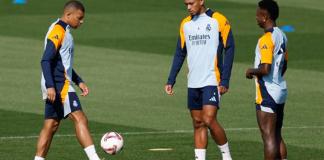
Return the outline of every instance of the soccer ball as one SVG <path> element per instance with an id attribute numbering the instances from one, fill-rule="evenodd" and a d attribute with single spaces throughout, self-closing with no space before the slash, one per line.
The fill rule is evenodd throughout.
<path id="1" fill-rule="evenodd" d="M 107 153 L 111 155 L 114 155 L 120 151 L 123 147 L 123 138 L 119 133 L 115 132 L 108 132 L 104 134 L 101 139 L 101 148 Z"/>

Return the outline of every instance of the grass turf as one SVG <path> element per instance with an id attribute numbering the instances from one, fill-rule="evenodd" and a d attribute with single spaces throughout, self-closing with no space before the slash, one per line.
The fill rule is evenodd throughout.
<path id="1" fill-rule="evenodd" d="M 191 123 L 186 106 L 186 91 L 185 66 L 178 78 L 175 96 L 169 97 L 164 94 L 163 87 L 167 77 L 177 36 L 179 21 L 186 14 L 182 3 L 175 1 L 161 1 L 159 5 L 152 1 L 138 1 L 142 6 L 134 7 L 133 1 L 117 1 L 111 5 L 108 1 L 85 1 L 88 11 L 85 25 L 73 32 L 75 36 L 76 46 L 75 68 L 88 84 L 91 90 L 89 97 L 80 99 L 90 120 L 90 127 L 97 145 L 102 133 L 112 129 L 124 133 L 144 132 L 139 135 L 125 134 L 125 148 L 121 154 L 108 159 L 141 159 L 182 160 L 193 159 L 192 142 L 192 133 L 144 134 L 150 132 L 185 130 L 191 130 Z M 3 93 L 0 98 L 0 159 L 32 159 L 35 151 L 36 138 L 7 138 L 11 136 L 37 136 L 42 124 L 43 104 L 40 98 L 40 61 L 43 45 L 42 39 L 50 22 L 59 16 L 59 10 L 64 1 L 53 1 L 52 5 L 39 0 L 29 1 L 27 6 L 12 6 L 9 2 L 1 1 L 0 6 L 1 19 L 0 30 L 0 89 Z M 322 21 L 324 11 L 283 6 L 279 25 L 290 24 L 295 26 L 296 32 L 288 33 L 290 58 L 287 76 L 289 94 L 284 123 L 286 127 L 297 127 L 284 129 L 283 135 L 287 142 L 290 159 L 320 159 L 324 157 L 323 124 L 323 82 L 324 77 L 322 60 L 323 56 L 319 54 L 324 48 L 320 43 L 323 38 Z M 254 83 L 244 78 L 244 70 L 252 65 L 253 53 L 257 39 L 262 31 L 255 25 L 255 4 L 249 4 L 220 1 L 218 2 L 208 2 L 210 7 L 220 9 L 231 21 L 236 40 L 236 57 L 232 75 L 230 92 L 223 97 L 219 118 L 225 128 L 245 128 L 241 131 L 227 130 L 234 159 L 262 159 L 262 145 L 258 130 L 246 128 L 257 128 L 254 107 Z M 74 137 L 55 137 L 48 159 L 85 159 L 85 155 Z M 58 135 L 74 135 L 70 121 L 64 121 Z M 208 159 L 219 159 L 219 154 L 214 143 L 209 143 Z M 146 149 L 168 147 L 175 149 L 169 152 L 151 152 Z M 105 156 L 98 148 L 100 156 Z"/>

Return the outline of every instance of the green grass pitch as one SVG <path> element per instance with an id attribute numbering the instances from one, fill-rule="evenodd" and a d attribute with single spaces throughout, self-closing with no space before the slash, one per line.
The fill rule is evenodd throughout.
<path id="1" fill-rule="evenodd" d="M 180 20 L 187 15 L 183 1 L 168 0 L 160 1 L 146 0 L 96 1 L 84 0 L 86 11 L 85 23 L 80 29 L 73 31 L 75 42 L 75 63 L 74 67 L 87 83 L 91 92 L 88 97 L 81 97 L 81 102 L 90 122 L 90 127 L 99 155 L 112 160 L 193 160 L 193 143 L 191 121 L 186 105 L 186 69 L 185 65 L 177 80 L 175 96 L 170 97 L 164 94 L 163 88 L 167 78 L 176 43 Z M 9 1 L 0 1 L 0 156 L 0 160 L 20 160 L 33 159 L 37 138 L 43 122 L 43 104 L 40 91 L 40 60 L 43 48 L 43 39 L 50 23 L 60 16 L 64 0 L 51 0 L 47 1 L 37 0 L 29 1 L 25 6 L 15 6 Z M 289 159 L 321 160 L 324 156 L 324 84 L 323 43 L 324 39 L 323 20 L 324 15 L 323 2 L 319 0 L 286 0 L 279 2 L 281 9 L 278 25 L 293 25 L 296 31 L 288 34 L 289 63 L 286 77 L 289 89 L 289 94 L 286 106 L 283 134 L 287 144 Z M 256 122 L 254 104 L 254 82 L 245 79 L 245 69 L 252 66 L 257 39 L 262 33 L 255 21 L 256 2 L 248 0 L 207 0 L 207 6 L 224 14 L 230 20 L 237 46 L 229 93 L 222 97 L 221 109 L 218 116 L 227 133 L 233 158 L 243 160 L 262 160 L 263 146 Z M 86 159 L 85 154 L 75 138 L 72 124 L 69 120 L 65 120 L 54 138 L 47 160 L 75 160 Z M 123 134 L 125 141 L 125 149 L 117 156 L 109 156 L 99 149 L 100 138 L 106 131 L 116 131 Z M 216 145 L 210 140 L 207 155 L 208 160 L 221 159 Z M 172 148 L 172 151 L 148 151 L 152 148 Z"/>

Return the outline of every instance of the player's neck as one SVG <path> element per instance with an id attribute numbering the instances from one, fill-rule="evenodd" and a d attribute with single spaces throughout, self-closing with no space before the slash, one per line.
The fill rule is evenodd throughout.
<path id="1" fill-rule="evenodd" d="M 69 24 L 67 18 L 63 16 L 59 19 L 62 21 L 67 24 Z"/>
<path id="2" fill-rule="evenodd" d="M 264 27 L 264 32 L 267 32 L 273 28 L 276 27 L 276 23 L 271 21 L 267 23 L 266 23 Z"/>
<path id="3" fill-rule="evenodd" d="M 198 15 L 200 15 L 206 12 L 206 10 L 207 10 L 205 6 L 202 6 L 202 7 Z"/>

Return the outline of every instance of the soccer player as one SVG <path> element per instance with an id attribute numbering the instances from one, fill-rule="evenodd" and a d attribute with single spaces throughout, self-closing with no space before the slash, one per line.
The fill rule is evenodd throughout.
<path id="1" fill-rule="evenodd" d="M 285 144 L 281 134 L 284 112 L 283 114 L 287 93 L 286 81 L 284 79 L 284 74 L 287 68 L 287 60 L 288 56 L 287 49 L 287 39 L 285 35 L 276 25 L 276 20 L 279 15 L 279 8 L 276 2 L 272 0 L 263 0 L 258 3 L 258 7 L 256 13 L 256 20 L 259 26 L 264 30 L 264 34 L 259 39 L 256 47 L 255 56 L 254 68 L 251 68 L 246 71 L 246 77 L 249 79 L 255 78 L 256 86 L 256 115 L 258 124 L 262 137 L 264 145 L 264 159 L 268 160 L 287 159 L 287 152 Z"/>
<path id="2" fill-rule="evenodd" d="M 83 23 L 85 9 L 82 3 L 78 1 L 73 0 L 65 3 L 63 14 L 61 18 L 57 20 L 50 26 L 45 39 L 45 47 L 43 56 L 41 61 L 42 75 L 41 86 L 43 94 L 43 98 L 45 101 L 45 118 L 43 127 L 38 138 L 36 155 L 34 160 L 44 160 L 47 154 L 53 137 L 59 126 L 61 120 L 69 117 L 74 123 L 76 136 L 81 146 L 83 147 L 86 154 L 90 160 L 100 160 L 96 152 L 88 127 L 88 121 L 86 116 L 82 110 L 80 102 L 74 88 L 73 89 L 72 82 L 78 85 L 82 92 L 81 96 L 86 96 L 89 94 L 89 90 L 87 86 L 84 82 L 78 75 L 73 68 L 74 45 L 73 38 L 71 34 L 71 28 L 76 29 Z"/>
<path id="3" fill-rule="evenodd" d="M 219 13 L 206 8 L 204 4 L 205 0 L 184 0 L 184 3 L 190 15 L 181 21 L 179 33 L 179 37 L 171 69 L 165 89 L 165 91 L 169 96 L 174 94 L 173 88 L 175 84 L 177 75 L 181 68 L 186 57 L 189 71 L 188 74 L 188 106 L 192 119 L 194 131 L 195 160 L 205 160 L 206 154 L 208 129 L 213 139 L 217 144 L 222 154 L 223 160 L 232 160 L 227 138 L 224 130 L 217 120 L 216 116 L 219 109 L 220 96 L 224 94 L 228 91 L 231 72 L 234 55 L 234 41 L 230 25 L 226 17 Z M 225 52 L 223 57 L 223 50 Z"/>

